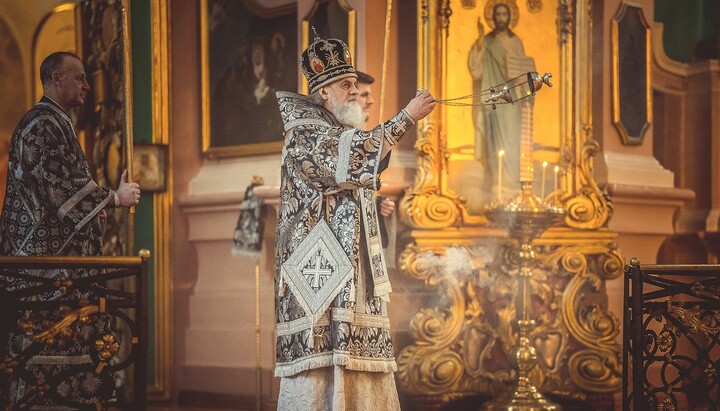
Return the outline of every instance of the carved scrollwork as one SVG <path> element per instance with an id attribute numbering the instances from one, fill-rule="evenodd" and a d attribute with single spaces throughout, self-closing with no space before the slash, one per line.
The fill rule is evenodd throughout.
<path id="1" fill-rule="evenodd" d="M 620 252 L 615 249 L 610 249 L 598 256 L 599 266 L 599 272 L 603 278 L 607 280 L 619 277 L 623 272 L 624 259 Z"/>
<path id="2" fill-rule="evenodd" d="M 477 322 L 466 326 L 464 338 L 465 342 L 462 353 L 463 357 L 464 370 L 470 376 L 474 378 L 483 378 L 492 379 L 493 375 L 482 364 L 490 359 L 493 353 L 493 346 L 492 341 L 499 337 L 498 330 L 486 323 L 482 322 Z"/>
<path id="3" fill-rule="evenodd" d="M 558 6 L 558 26 L 559 38 L 561 43 L 567 43 L 572 35 L 573 29 L 573 24 L 574 18 L 573 14 L 572 1 L 568 0 L 561 0 Z"/>
<path id="4" fill-rule="evenodd" d="M 414 147 L 418 160 L 418 169 L 415 178 L 415 186 L 424 188 L 437 187 L 437 177 L 433 172 L 433 168 L 436 164 L 437 160 L 437 150 L 436 145 L 432 143 L 433 136 L 436 134 L 435 128 L 432 124 L 428 124 L 421 129 L 420 136 Z"/>
<path id="5" fill-rule="evenodd" d="M 400 384 L 413 394 L 432 395 L 443 393 L 456 384 L 463 374 L 463 359 L 459 354 L 451 350 L 446 350 L 461 332 L 464 322 L 465 301 L 458 281 L 453 277 L 444 275 L 437 265 L 429 262 L 441 255 L 437 253 L 429 253 L 419 256 L 417 247 L 411 246 L 404 251 L 400 258 L 400 266 L 415 278 L 423 280 L 426 284 L 443 290 L 442 299 L 446 305 L 420 310 L 411 321 L 410 328 L 413 339 L 418 342 L 403 349 L 396 359 L 399 366 L 398 377 Z"/>
<path id="6" fill-rule="evenodd" d="M 478 263 L 464 275 L 450 272 L 442 258 L 452 247 L 423 250 L 415 245 L 409 246 L 401 256 L 401 268 L 417 279 L 434 288 L 440 297 L 435 306 L 421 309 L 411 322 L 411 332 L 414 343 L 404 348 L 398 357 L 400 386 L 413 395 L 442 395 L 450 393 L 471 392 L 491 393 L 512 379 L 514 374 L 509 365 L 509 356 L 518 339 L 514 326 L 516 315 L 514 303 L 518 276 L 507 269 L 512 253 L 504 252 L 515 247 L 510 243 L 492 249 L 488 242 L 465 248 L 470 256 L 493 254 L 495 260 Z M 591 242 L 583 246 L 548 246 L 538 250 L 539 267 L 534 270 L 531 285 L 534 304 L 534 319 L 537 325 L 529 337 L 538 355 L 538 366 L 531 374 L 531 379 L 545 391 L 568 392 L 612 392 L 620 386 L 619 348 L 616 341 L 619 330 L 618 320 L 605 308 L 604 280 L 619 276 L 622 258 L 609 245 Z"/>
<path id="7" fill-rule="evenodd" d="M 567 353 L 568 335 L 559 322 L 554 324 L 538 327 L 533 331 L 530 337 L 532 343 L 536 350 L 538 357 L 538 361 L 542 368 L 546 370 L 550 374 L 560 375 L 563 357 Z"/>
<path id="8" fill-rule="evenodd" d="M 457 203 L 454 199 L 439 195 L 433 192 L 427 192 L 423 193 L 415 193 L 404 197 L 401 203 L 401 207 L 406 210 L 405 217 L 410 224 L 416 227 L 429 228 L 444 228 L 452 226 L 456 222 L 460 215 Z"/>
<path id="9" fill-rule="evenodd" d="M 595 181 L 593 176 L 592 165 L 592 158 L 599 149 L 599 144 L 594 140 L 588 140 L 582 145 L 580 160 L 578 166 L 578 176 L 581 186 L 575 196 L 565 202 L 565 207 L 568 212 L 565 222 L 570 227 L 582 229 L 597 229 L 605 226 L 613 213 L 613 207 L 609 195 L 604 191 L 600 190 Z"/>
<path id="10" fill-rule="evenodd" d="M 450 7 L 449 0 L 444 0 L 441 2 L 439 16 L 441 20 L 441 27 L 446 30 L 449 26 L 449 21 L 451 14 L 452 16 L 452 11 Z"/>
<path id="11" fill-rule="evenodd" d="M 568 367 L 571 379 L 584 389 L 597 392 L 611 392 L 616 391 L 622 382 L 621 375 L 616 372 L 620 369 L 620 365 L 616 357 L 609 355 L 605 352 L 600 352 L 588 349 L 576 352 L 568 359 Z"/>
<path id="12" fill-rule="evenodd" d="M 455 386 L 463 374 L 462 358 L 456 353 L 448 351 L 437 351 L 429 347 L 412 346 L 408 350 L 403 350 L 397 358 L 398 364 L 404 364 L 397 375 L 400 382 L 408 392 L 418 395 L 436 395 L 445 393 Z"/>
<path id="13" fill-rule="evenodd" d="M 590 246 L 588 247 L 559 248 L 550 259 L 558 262 L 559 268 L 573 274 L 565 288 L 561 307 L 568 329 L 577 340 L 584 345 L 604 349 L 616 348 L 615 338 L 619 332 L 618 323 L 607 310 L 601 308 L 596 304 L 588 304 L 584 288 L 589 287 L 590 291 L 597 293 L 603 291 L 603 277 L 616 274 L 606 272 L 607 260 L 613 260 L 617 257 L 617 253 Z M 592 256 L 596 262 L 595 266 L 599 266 L 600 270 L 593 270 L 588 263 L 588 256 Z M 602 277 L 593 271 L 602 271 Z"/>
<path id="14" fill-rule="evenodd" d="M 428 19 L 429 15 L 428 2 L 430 0 L 422 0 L 421 7 L 420 5 L 421 22 L 426 23 Z"/>
<path id="15" fill-rule="evenodd" d="M 437 177 L 434 172 L 437 164 L 441 159 L 438 155 L 437 146 L 432 143 L 436 130 L 432 123 L 427 123 L 420 131 L 421 136 L 415 144 L 415 150 L 418 156 L 419 163 L 415 181 L 414 189 L 407 194 L 401 201 L 400 206 L 402 219 L 408 224 L 417 228 L 444 228 L 452 226 L 457 222 L 461 215 L 460 206 L 461 201 L 452 193 L 439 193 Z"/>
<path id="16" fill-rule="evenodd" d="M 420 281 L 421 281 L 430 286 L 434 286 L 441 280 L 442 274 L 437 270 L 433 270 L 431 266 L 427 263 L 427 259 L 418 259 L 419 249 L 416 245 L 410 243 L 401 254 L 399 258 L 399 267 L 403 272 Z M 425 251 L 425 253 L 429 253 L 429 251 Z M 439 252 L 434 255 L 439 255 Z"/>
<path id="17" fill-rule="evenodd" d="M 566 286 L 560 306 L 565 325 L 572 339 L 587 348 L 573 354 L 567 366 L 573 383 L 585 390 L 599 392 L 612 392 L 620 386 L 620 366 L 618 358 L 619 348 L 616 341 L 620 331 L 619 322 L 607 309 L 603 301 L 595 301 L 588 297 L 590 291 L 596 295 L 604 295 L 604 280 L 619 276 L 616 266 L 621 259 L 617 251 L 596 246 L 559 249 L 555 258 L 561 268 L 574 274 Z"/>
<path id="18" fill-rule="evenodd" d="M 686 328 L 690 333 L 694 333 L 698 332 L 703 334 L 709 338 L 720 333 L 720 313 L 703 310 L 702 311 L 698 305 L 688 309 L 678 306 L 669 304 L 668 312 L 679 320 Z"/>
<path id="19" fill-rule="evenodd" d="M 560 273 L 564 272 L 573 275 L 580 275 L 588 271 L 588 263 L 587 256 L 591 255 L 595 256 L 597 260 L 598 272 L 597 281 L 593 281 L 594 289 L 597 290 L 601 287 L 601 280 L 613 279 L 619 277 L 623 271 L 623 257 L 616 249 L 603 245 L 587 245 L 589 246 L 559 248 L 547 256 L 547 263 L 551 266 L 556 266 L 561 269 Z"/>

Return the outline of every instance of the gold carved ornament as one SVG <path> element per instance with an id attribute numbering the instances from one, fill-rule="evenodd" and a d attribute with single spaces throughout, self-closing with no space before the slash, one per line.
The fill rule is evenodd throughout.
<path id="1" fill-rule="evenodd" d="M 667 302 L 667 309 L 668 313 L 674 316 L 685 325 L 690 333 L 694 333 L 698 332 L 703 334 L 707 337 L 720 334 L 720 312 L 716 311 L 711 314 L 702 310 L 697 305 L 689 309 L 684 308 L 680 305 L 673 305 L 669 299 Z"/>
<path id="2" fill-rule="evenodd" d="M 608 193 L 599 188 L 593 177 L 592 158 L 599 149 L 599 145 L 597 141 L 589 139 L 581 147 L 576 177 L 578 188 L 574 196 L 565 201 L 565 207 L 568 213 L 565 222 L 569 227 L 587 230 L 598 229 L 606 226 L 613 213 L 613 207 Z"/>
<path id="3" fill-rule="evenodd" d="M 433 137 L 436 132 L 435 126 L 431 123 L 424 125 L 420 131 L 420 136 L 415 144 L 415 148 L 419 164 L 416 174 L 414 188 L 403 197 L 400 203 L 400 208 L 406 211 L 400 214 L 403 221 L 412 227 L 433 229 L 450 227 L 460 219 L 460 211 L 463 207 L 463 201 L 452 193 L 442 192 L 438 189 L 442 183 L 437 181 L 434 169 L 438 161 L 438 152 L 437 147 L 433 142 Z"/>
<path id="4" fill-rule="evenodd" d="M 495 392 L 511 378 L 511 371 L 500 362 L 493 362 L 493 356 L 498 356 L 498 349 L 507 354 L 516 343 L 517 337 L 512 325 L 516 316 L 513 297 L 516 287 L 517 271 L 506 272 L 504 267 L 488 274 L 495 279 L 491 287 L 478 287 L 474 280 L 475 276 L 486 274 L 474 272 L 465 279 L 447 273 L 435 266 L 424 264 L 417 246 L 405 250 L 400 259 L 402 269 L 434 290 L 438 290 L 439 302 L 432 308 L 422 309 L 412 320 L 410 330 L 415 343 L 404 348 L 398 356 L 399 382 L 404 389 L 413 395 L 445 395 L 449 397 L 462 392 Z M 622 260 L 619 254 L 600 245 L 556 247 L 549 255 L 542 255 L 543 267 L 535 270 L 531 292 L 540 305 L 536 307 L 538 325 L 529 336 L 537 351 L 540 365 L 531 372 L 533 382 L 552 391 L 571 395 L 579 389 L 594 392 L 611 392 L 619 389 L 621 376 L 616 339 L 619 332 L 619 323 L 600 302 L 588 304 L 587 296 L 600 293 L 604 279 L 616 278 L 621 272 Z M 549 286 L 551 276 L 554 284 L 561 280 L 563 285 Z M 485 312 L 484 307 L 495 307 L 495 312 Z M 439 249 L 432 252 L 439 256 L 443 251 Z"/>
<path id="5" fill-rule="evenodd" d="M 108 333 L 103 335 L 95 341 L 94 345 L 100 359 L 105 362 L 109 360 L 120 350 L 120 346 L 118 341 L 114 335 Z"/>
<path id="6" fill-rule="evenodd" d="M 423 395 L 437 395 L 448 391 L 455 386 L 463 375 L 463 360 L 457 352 L 447 349 L 454 343 L 457 336 L 462 330 L 465 323 L 464 313 L 465 309 L 465 300 L 459 283 L 453 278 L 445 276 L 417 260 L 417 249 L 405 249 L 400 258 L 401 269 L 432 288 L 444 289 L 443 298 L 449 300 L 450 309 L 436 307 L 432 309 L 423 309 L 415 315 L 410 325 L 412 337 L 417 343 L 407 347 L 395 358 L 399 366 L 398 377 L 401 382 L 412 394 Z"/>
<path id="7" fill-rule="evenodd" d="M 606 301 L 594 301 L 588 296 L 602 294 L 605 281 L 619 277 L 622 273 L 623 261 L 622 256 L 615 250 L 608 250 L 606 246 L 599 244 L 579 247 L 560 247 L 548 257 L 548 263 L 559 268 L 558 272 L 571 277 L 564 288 L 560 309 L 566 327 L 571 338 L 582 346 L 568 358 L 567 368 L 572 382 L 582 389 L 594 392 L 614 392 L 621 386 L 622 369 L 617 341 L 620 330 L 619 321 L 607 310 Z"/>
<path id="8" fill-rule="evenodd" d="M 417 138 L 414 148 L 418 161 L 418 165 L 413 186 L 406 194 L 400 202 L 401 217 L 404 222 L 412 227 L 434 229 L 450 227 L 459 222 L 465 202 L 447 189 L 446 173 L 449 154 L 445 142 L 446 137 L 439 132 L 440 116 L 437 109 L 428 116 L 417 123 Z M 428 40 L 428 46 L 418 49 L 418 61 L 435 58 L 432 51 L 438 41 L 433 33 L 441 26 L 447 27 L 451 13 L 448 0 L 437 2 L 423 1 L 419 6 L 419 15 L 422 31 L 419 35 Z M 438 81 L 427 73 L 423 73 L 422 87 L 432 90 L 435 94 Z M 439 15 L 439 19 L 431 18 Z"/>
<path id="9" fill-rule="evenodd" d="M 421 310 L 411 321 L 411 333 L 416 342 L 402 350 L 397 359 L 399 367 L 398 375 L 401 386 L 414 395 L 440 395 L 450 399 L 465 393 L 480 392 L 493 393 L 513 379 L 505 357 L 498 360 L 498 354 L 508 353 L 518 340 L 512 325 L 515 318 L 514 293 L 517 286 L 517 270 L 507 275 L 501 273 L 504 268 L 491 273 L 470 271 L 465 276 L 449 273 L 441 268 L 441 264 L 427 264 L 426 260 L 438 257 L 443 253 L 442 249 L 423 253 L 418 257 L 418 250 L 409 248 L 401 257 L 402 268 L 412 276 L 420 280 L 437 292 L 439 298 L 435 307 Z M 548 326 L 531 337 L 538 340 L 551 340 L 550 345 L 568 338 L 554 338 L 560 333 L 551 331 L 552 325 Z M 484 288 L 475 281 L 476 276 L 496 279 L 492 287 Z M 544 363 L 550 363 L 552 368 L 557 365 L 559 349 L 555 350 Z M 538 368 L 531 373 L 533 380 L 542 381 L 545 377 L 543 372 Z M 542 294 L 545 301 L 551 301 L 546 289 L 535 293 Z M 486 313 L 486 306 L 495 311 Z M 540 356 L 546 358 L 545 352 Z"/>
<path id="10" fill-rule="evenodd" d="M 445 272 L 441 267 L 426 264 L 423 256 L 442 257 L 448 247 L 460 241 L 466 249 L 470 240 L 496 242 L 500 235 L 490 229 L 484 216 L 470 215 L 465 200 L 447 188 L 449 154 L 442 125 L 443 116 L 436 110 L 418 124 L 418 137 L 414 148 L 418 158 L 415 183 L 399 204 L 403 221 L 415 229 L 411 234 L 413 240 L 399 257 L 399 267 L 410 277 L 424 283 L 435 298 L 411 320 L 410 331 L 413 341 L 398 354 L 398 379 L 402 390 L 417 396 L 435 395 L 448 399 L 480 392 L 494 394 L 513 377 L 509 365 L 495 358 L 507 354 L 516 343 L 514 295 L 518 276 L 508 252 L 512 247 L 506 244 L 498 251 L 496 267 L 483 267 L 462 277 Z M 539 255 L 541 266 L 534 270 L 531 291 L 537 310 L 537 325 L 528 337 L 537 348 L 539 365 L 530 372 L 533 383 L 544 390 L 571 397 L 593 392 L 609 393 L 620 389 L 621 365 L 616 339 L 620 324 L 607 309 L 605 281 L 622 275 L 623 258 L 614 246 L 614 235 L 605 228 L 614 211 L 610 199 L 595 183 L 592 171 L 592 157 L 600 149 L 591 136 L 591 119 L 582 116 L 590 110 L 578 101 L 579 113 L 570 112 L 571 101 L 566 101 L 568 112 L 562 117 L 561 135 L 568 140 L 561 143 L 561 161 L 564 165 L 563 184 L 558 196 L 567 212 L 564 228 L 548 232 Z M 560 0 L 557 21 L 562 60 L 560 78 L 565 95 L 574 100 L 577 88 L 587 95 L 593 88 L 576 81 L 592 69 L 591 61 L 576 66 L 569 64 L 578 48 L 588 48 L 590 36 L 580 37 L 579 32 L 590 32 L 586 27 L 591 21 L 589 3 Z M 442 80 L 427 67 L 441 67 L 449 22 L 449 3 L 421 1 L 418 12 L 419 36 L 423 44 L 418 50 L 418 60 L 424 68 L 419 72 L 419 84 L 440 95 Z M 484 276 L 494 279 L 493 287 L 478 286 L 478 278 Z M 448 227 L 457 227 L 460 233 L 452 236 Z"/>
<path id="11" fill-rule="evenodd" d="M 73 335 L 73 331 L 71 327 L 78 321 L 86 321 L 89 316 L 97 313 L 104 312 L 105 301 L 101 297 L 99 305 L 88 305 L 67 313 L 62 319 L 43 332 L 36 335 L 31 336 L 30 339 L 36 342 L 44 343 L 46 345 L 50 345 L 54 344 L 58 337 L 62 338 L 66 338 Z"/>

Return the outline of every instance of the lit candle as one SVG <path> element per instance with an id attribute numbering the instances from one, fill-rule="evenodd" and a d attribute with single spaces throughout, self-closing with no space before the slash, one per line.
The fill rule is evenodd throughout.
<path id="1" fill-rule="evenodd" d="M 546 160 L 542 164 L 542 174 L 541 193 L 541 199 L 544 199 L 545 190 L 546 170 L 548 164 Z"/>
<path id="2" fill-rule="evenodd" d="M 503 157 L 505 153 L 506 152 L 502 149 L 498 151 L 498 183 L 497 181 L 498 189 L 497 191 L 498 195 L 498 201 L 501 200 L 502 194 L 502 171 Z"/>
<path id="3" fill-rule="evenodd" d="M 553 203 L 556 204 L 557 204 L 557 196 L 558 182 L 558 178 L 559 166 L 555 166 L 554 169 L 554 192 L 553 190 L 554 196 Z"/>

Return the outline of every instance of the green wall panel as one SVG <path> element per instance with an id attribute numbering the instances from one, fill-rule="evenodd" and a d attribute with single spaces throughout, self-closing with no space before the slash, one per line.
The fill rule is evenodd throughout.
<path id="1" fill-rule="evenodd" d="M 720 31 L 720 0 L 655 0 L 654 20 L 663 23 L 664 27 L 663 36 L 663 45 L 667 56 L 674 60 L 687 63 L 696 61 L 696 51 L 701 43 L 714 42 L 716 48 Z"/>
<path id="2" fill-rule="evenodd" d="M 130 7 L 131 12 L 132 48 L 133 104 L 133 137 L 135 143 L 152 143 L 152 60 L 151 13 L 150 1 L 144 0 L 132 0 Z M 155 358 L 154 345 L 155 337 L 154 333 L 155 325 L 154 295 L 155 273 L 154 224 L 154 206 L 152 193 L 144 192 L 141 197 L 141 201 L 136 208 L 134 220 L 134 240 L 135 256 L 140 249 L 148 249 L 152 253 L 148 266 L 148 325 L 149 337 L 147 361 L 148 365 L 147 382 L 151 385 L 155 380 Z"/>

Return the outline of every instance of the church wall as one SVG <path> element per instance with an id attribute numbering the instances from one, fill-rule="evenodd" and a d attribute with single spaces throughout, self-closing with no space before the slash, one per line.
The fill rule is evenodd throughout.
<path id="1" fill-rule="evenodd" d="M 669 73 L 666 67 L 655 66 L 654 75 L 654 95 L 656 103 L 655 110 L 657 114 L 655 121 L 662 130 L 660 135 L 655 138 L 657 146 L 654 150 L 655 155 L 665 163 L 667 167 L 676 173 L 675 180 L 676 186 L 692 189 L 696 194 L 696 198 L 689 206 L 696 208 L 708 209 L 710 205 L 710 193 L 706 188 L 710 182 L 710 166 L 712 155 L 711 144 L 712 96 L 711 92 L 712 72 L 708 68 L 701 68 L 703 64 L 696 64 L 699 70 L 694 73 L 689 70 L 689 65 L 674 63 L 681 71 L 677 73 Z"/>
<path id="2" fill-rule="evenodd" d="M 175 195 L 173 203 L 177 204 L 180 196 L 187 195 L 189 181 L 198 171 L 201 165 L 200 150 L 200 110 L 199 87 L 199 47 L 197 9 L 195 2 L 185 2 L 171 1 L 170 6 L 170 57 L 171 81 L 170 85 L 171 129 L 171 141 L 174 148 L 172 161 L 174 178 L 172 182 Z M 172 214 L 171 231 L 171 258 L 173 262 L 173 308 L 175 365 L 174 370 L 174 392 L 173 397 L 177 399 L 177 391 L 183 387 L 179 384 L 182 369 L 180 365 L 184 364 L 185 341 L 183 332 L 189 322 L 187 301 L 197 277 L 197 258 L 195 250 L 188 240 L 188 218 L 176 208 Z"/>
<path id="3" fill-rule="evenodd" d="M 716 86 L 720 80 L 720 66 L 717 60 L 707 60 L 689 64 L 680 63 L 672 60 L 662 51 L 656 54 L 654 69 L 654 93 L 659 133 L 656 137 L 655 155 L 675 172 L 675 182 L 677 186 L 692 190 L 695 194 L 695 199 L 687 204 L 676 217 L 676 234 L 663 245 L 661 260 L 667 263 L 694 263 L 717 262 L 717 217 L 720 204 L 716 182 L 719 178 L 717 141 L 720 137 L 720 129 L 715 115 L 720 99 Z M 664 33 L 665 26 L 656 24 L 657 33 Z"/>
<path id="4" fill-rule="evenodd" d="M 595 175 L 599 185 L 610 193 L 614 211 L 607 228 L 618 233 L 617 246 L 626 263 L 636 257 L 643 263 L 704 263 L 702 242 L 696 234 L 704 217 L 690 210 L 708 202 L 703 188 L 708 186 L 710 148 L 708 107 L 706 95 L 689 103 L 688 89 L 697 89 L 694 85 L 681 78 L 671 79 L 662 78 L 657 69 L 657 55 L 664 55 L 662 35 L 653 20 L 655 15 L 655 0 L 644 0 L 631 3 L 640 6 L 651 31 L 649 80 L 653 91 L 652 122 L 641 144 L 634 146 L 624 144 L 613 123 L 613 48 L 611 33 L 613 19 L 623 1 L 593 1 L 593 38 L 595 45 L 593 83 L 593 130 L 602 150 L 595 158 Z M 623 276 L 607 282 L 608 305 L 622 326 L 623 314 Z M 616 405 L 622 400 L 616 395 Z"/>
<path id="5" fill-rule="evenodd" d="M 602 42 L 602 54 L 600 63 L 603 69 L 600 77 L 596 79 L 603 85 L 601 95 L 595 97 L 595 104 L 600 104 L 602 108 L 602 117 L 593 119 L 595 124 L 602 123 L 603 135 L 596 135 L 603 151 L 615 151 L 637 155 L 652 156 L 653 134 L 653 124 L 647 131 L 642 144 L 635 146 L 624 145 L 619 134 L 613 124 L 612 105 L 612 53 L 611 32 L 612 20 L 623 1 L 619 0 L 610 1 L 594 2 L 600 6 L 593 8 L 593 13 L 601 13 L 602 17 L 601 26 L 596 34 L 597 40 Z M 652 23 L 653 9 L 653 0 L 640 0 L 631 4 L 641 6 L 644 16 L 648 23 Z"/>
<path id="6" fill-rule="evenodd" d="M 641 263 L 658 263 L 658 253 L 665 240 L 675 232 L 674 217 L 687 201 L 692 200 L 694 193 L 686 189 L 678 188 L 673 171 L 655 156 L 653 150 L 658 118 L 654 118 L 640 145 L 625 145 L 613 122 L 613 52 L 611 32 L 613 19 L 622 3 L 620 0 L 593 1 L 593 40 L 596 48 L 594 53 L 593 100 L 594 110 L 593 127 L 594 137 L 599 143 L 601 150 L 595 157 L 595 177 L 600 186 L 608 191 L 612 199 L 614 211 L 608 225 L 609 229 L 618 233 L 617 246 L 627 264 L 634 257 L 639 258 Z M 608 305 L 621 324 L 623 316 L 623 276 L 607 282 Z M 640 6 L 648 24 L 652 27 L 655 3 L 651 0 L 642 0 L 632 4 Z M 648 47 L 655 47 L 655 43 L 651 41 Z"/>
<path id="7" fill-rule="evenodd" d="M 712 167 L 716 155 L 714 148 L 718 131 L 714 124 L 713 110 L 717 104 L 717 94 L 711 91 L 718 72 L 716 62 L 704 62 L 691 65 L 677 63 L 668 58 L 663 47 L 663 26 L 653 22 L 654 1 L 639 1 L 652 32 L 651 71 L 653 123 L 640 146 L 628 146 L 623 144 L 612 122 L 612 49 L 610 30 L 612 20 L 621 1 L 596 2 L 599 15 L 595 15 L 595 43 L 599 43 L 594 57 L 603 63 L 596 66 L 593 86 L 595 108 L 594 131 L 602 149 L 596 161 L 596 178 L 611 195 L 615 212 L 608 227 L 619 234 L 617 244 L 626 262 L 637 256 L 642 264 L 660 263 L 669 264 L 714 262 L 708 256 L 708 244 L 714 243 L 706 233 L 706 217 L 709 222 L 718 203 L 714 200 L 717 190 L 712 189 L 717 169 Z M 607 283 L 610 309 L 622 320 L 622 277 Z"/>
<path id="8" fill-rule="evenodd" d="M 654 131 L 655 124 L 651 124 L 645 134 L 641 144 L 635 145 L 624 144 L 619 133 L 613 123 L 612 70 L 613 46 L 611 40 L 612 21 L 622 3 L 620 0 L 598 1 L 593 2 L 594 26 L 593 38 L 596 50 L 592 58 L 596 59 L 593 83 L 593 97 L 594 113 L 593 124 L 594 138 L 599 142 L 601 151 L 595 158 L 595 176 L 599 183 L 619 195 L 623 188 L 631 189 L 640 187 L 658 189 L 652 195 L 661 197 L 667 194 L 661 189 L 672 189 L 674 186 L 673 173 L 653 157 Z M 632 220 L 622 221 L 623 213 L 616 212 L 610 223 L 610 228 L 620 231 L 620 242 L 623 242 L 623 233 L 633 229 Z M 653 0 L 643 0 L 632 4 L 640 6 L 649 25 L 653 21 Z M 626 218 L 635 218 L 634 214 L 630 214 Z M 631 255 L 623 253 L 629 261 Z M 669 234 L 661 231 L 652 234 Z M 643 252 L 647 255 L 655 255 L 651 252 Z M 631 198 L 633 194 L 622 194 Z M 651 226 L 643 230 L 652 230 Z M 622 205 L 628 201 L 621 201 Z"/>

